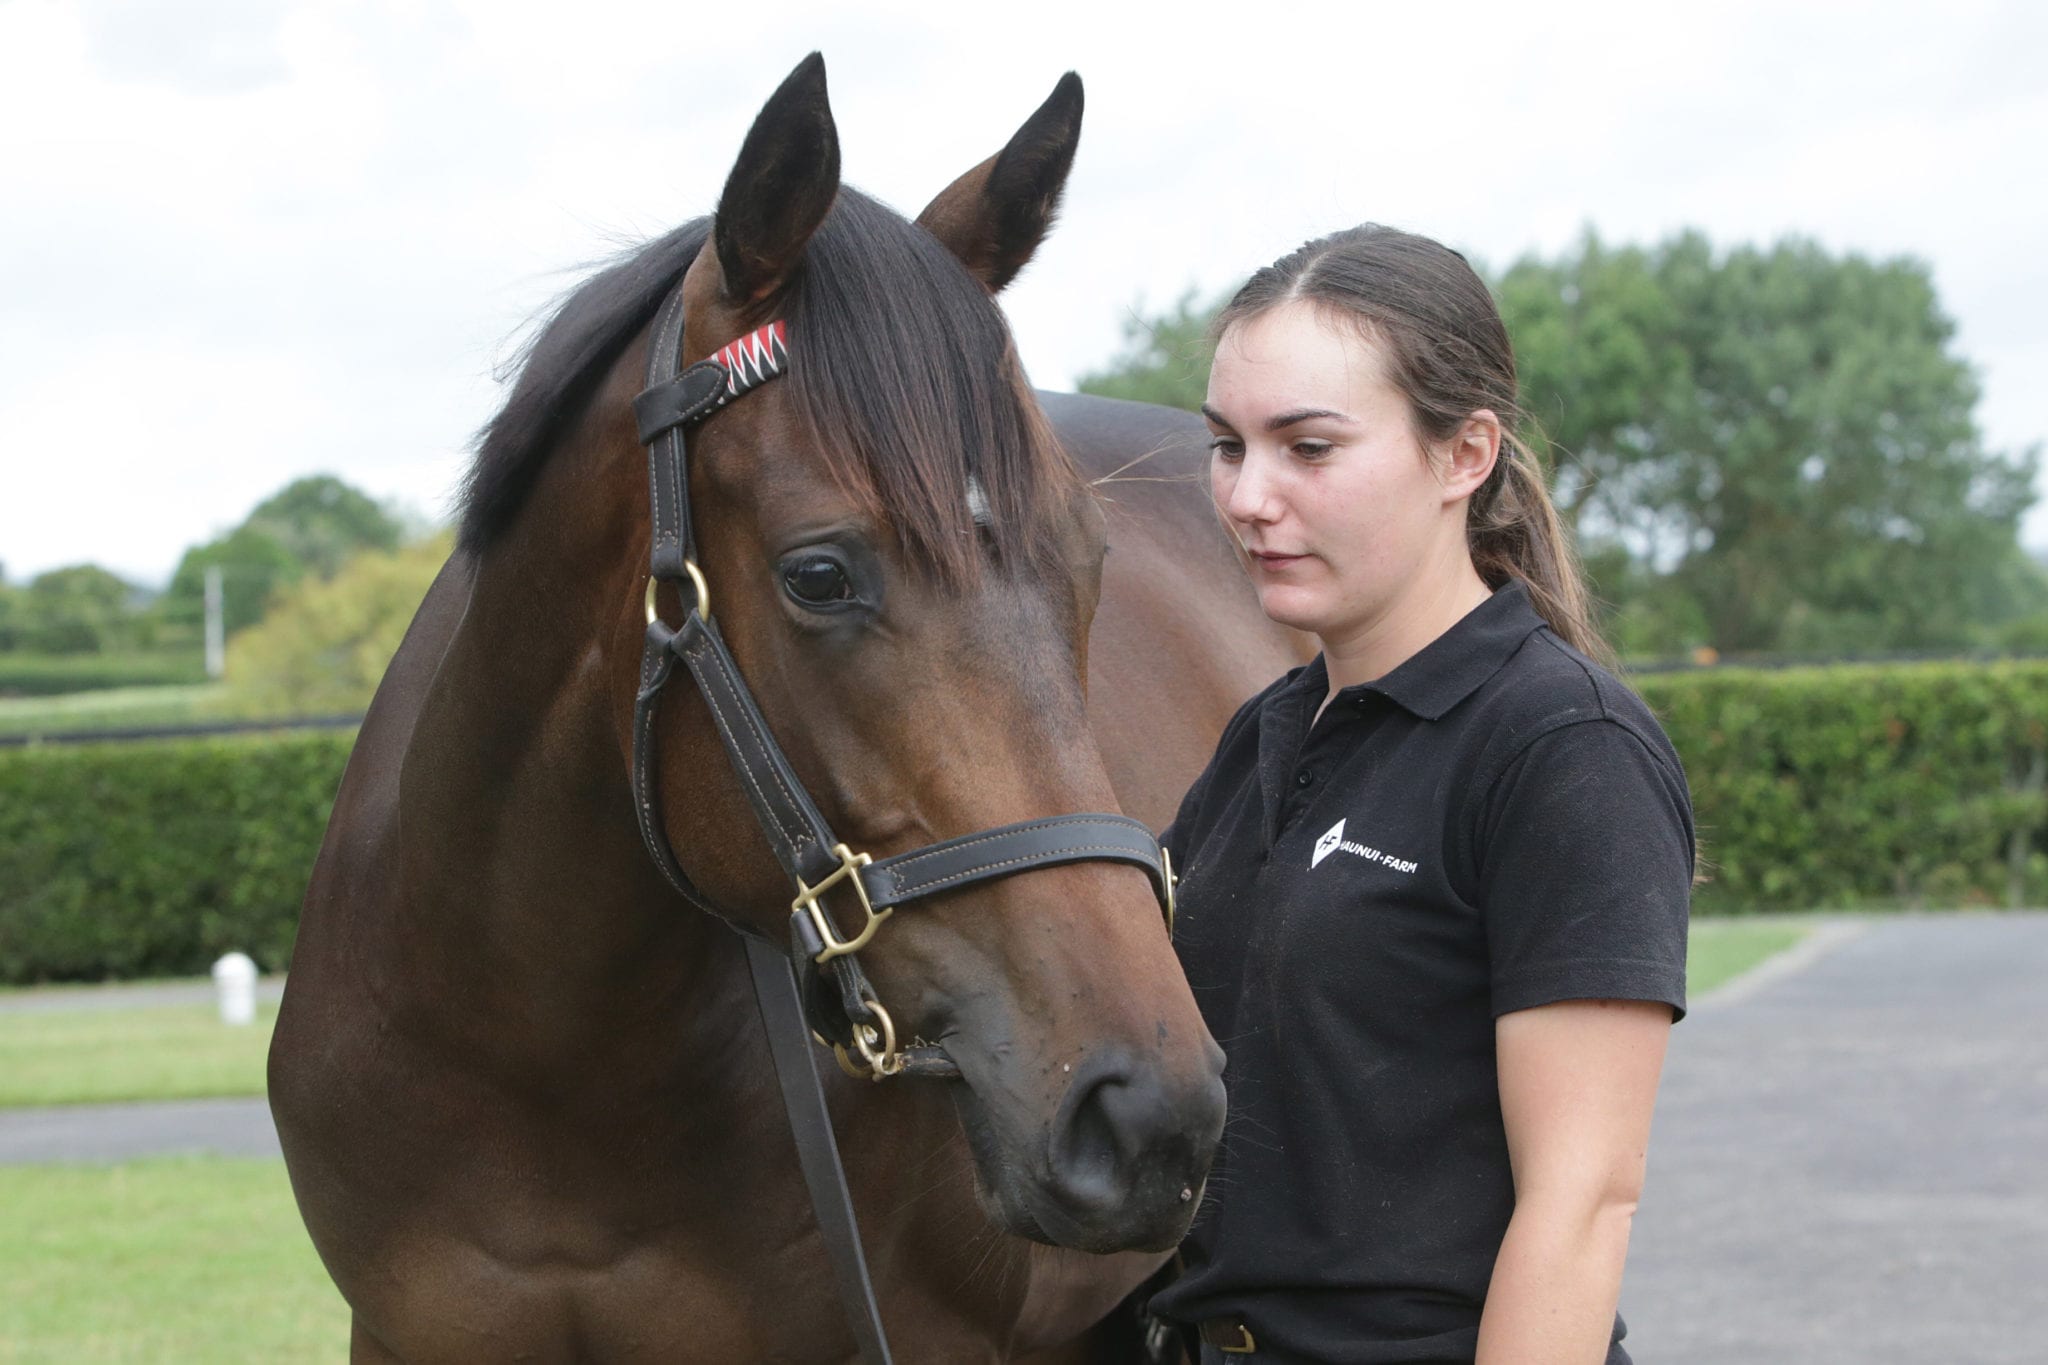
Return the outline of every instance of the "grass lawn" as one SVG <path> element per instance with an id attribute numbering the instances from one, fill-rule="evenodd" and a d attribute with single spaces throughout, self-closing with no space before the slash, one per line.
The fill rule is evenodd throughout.
<path id="1" fill-rule="evenodd" d="M 140 728 L 184 724 L 220 719 L 225 687 L 220 684 L 193 684 L 112 688 L 39 697 L 0 698 L 0 736 L 121 728 Z"/>
<path id="2" fill-rule="evenodd" d="M 255 1024 L 238 1027 L 223 1025 L 213 1004 L 123 1007 L 77 1007 L 0 1012 L 0 1107 L 219 1096 L 256 1096 L 265 1093 L 265 1059 L 277 1006 L 260 1000 Z M 62 1002 L 64 987 L 47 992 L 53 1003 Z"/>
<path id="3" fill-rule="evenodd" d="M 1690 933 L 1687 972 L 1687 995 L 1688 1001 L 1709 991 L 1801 941 L 1815 928 L 1812 921 L 1782 918 L 1756 920 L 1737 918 L 1694 919 Z"/>
<path id="4" fill-rule="evenodd" d="M 0 1259 L 0 1362 L 77 1365 L 119 1362 L 263 1362 L 343 1360 L 347 1354 L 349 1315 L 307 1240 L 280 1161 L 174 1158 L 105 1166 L 0 1166 L 0 1209 L 6 1210 Z"/>
<path id="5" fill-rule="evenodd" d="M 91 1007 L 91 988 L 54 988 L 33 992 L 57 1006 L 68 993 L 78 997 L 79 1007 L 0 1012 L 0 1107 L 257 1095 L 265 1092 L 265 1056 L 277 1006 L 260 1001 L 256 1024 L 236 1029 L 221 1025 L 212 1005 Z M 1793 919 L 1733 919 L 1700 919 L 1693 923 L 1688 969 L 1688 997 L 1703 994 L 1805 937 L 1812 923 Z"/>

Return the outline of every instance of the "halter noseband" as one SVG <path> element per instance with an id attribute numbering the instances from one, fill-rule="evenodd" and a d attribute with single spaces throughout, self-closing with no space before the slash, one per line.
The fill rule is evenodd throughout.
<path id="1" fill-rule="evenodd" d="M 795 968 L 809 1033 L 832 1046 L 848 1074 L 879 1079 L 901 1073 L 957 1077 L 957 1066 L 936 1046 L 902 1047 L 856 956 L 895 909 L 916 899 L 1035 869 L 1080 861 L 1108 860 L 1138 866 L 1149 875 L 1171 930 L 1174 880 L 1166 853 L 1143 823 L 1119 814 L 1062 814 L 993 828 L 883 859 L 855 851 L 834 836 L 769 730 L 712 618 L 710 588 L 695 561 L 685 432 L 749 391 L 783 373 L 789 365 L 786 325 L 774 320 L 687 368 L 678 369 L 684 328 L 682 285 L 678 283 L 656 320 L 649 354 L 648 387 L 634 402 L 640 437 L 649 449 L 653 530 L 646 633 L 635 712 L 633 771 L 636 810 L 644 842 L 663 875 L 688 901 L 748 935 L 750 958 L 757 958 L 758 934 L 697 891 L 679 864 L 659 816 L 654 725 L 659 697 L 680 659 L 696 683 L 768 843 L 797 889 L 790 916 L 790 964 Z M 687 587 L 682 625 L 669 628 L 655 610 L 657 584 L 664 581 Z M 828 892 L 845 899 L 848 891 L 861 914 L 858 931 L 844 936 L 826 905 Z"/>

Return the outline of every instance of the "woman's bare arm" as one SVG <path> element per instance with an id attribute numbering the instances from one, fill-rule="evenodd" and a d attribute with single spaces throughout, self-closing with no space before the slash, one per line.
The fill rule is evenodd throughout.
<path id="1" fill-rule="evenodd" d="M 1653 1002 L 1581 999 L 1512 1012 L 1495 1022 L 1499 1090 L 1516 1192 L 1516 1206 L 1496 1262 L 1481 1321 L 1476 1365 L 1597 1365 L 1604 1360 L 1615 1314 L 1632 1220 L 1641 1193 L 1653 1107 L 1672 1018 L 1670 1006 Z"/>

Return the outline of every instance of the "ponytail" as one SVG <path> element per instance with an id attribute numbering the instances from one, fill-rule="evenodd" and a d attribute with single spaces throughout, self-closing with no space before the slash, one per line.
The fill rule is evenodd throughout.
<path id="1" fill-rule="evenodd" d="M 1591 603 L 1570 534 L 1556 511 L 1542 467 L 1519 438 L 1502 437 L 1495 471 L 1470 500 L 1467 515 L 1467 540 L 1475 568 L 1490 587 L 1498 588 L 1511 579 L 1523 582 L 1535 610 L 1559 637 L 1583 654 L 1614 670 L 1619 663 L 1591 621 Z"/>

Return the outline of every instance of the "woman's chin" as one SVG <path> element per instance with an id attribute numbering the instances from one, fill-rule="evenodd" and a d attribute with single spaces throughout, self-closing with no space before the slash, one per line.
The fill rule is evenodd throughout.
<path id="1" fill-rule="evenodd" d="M 1328 603 L 1322 600 L 1322 595 L 1286 585 L 1262 585 L 1259 590 L 1260 605 L 1265 615 L 1278 624 L 1319 636 L 1328 617 Z"/>

